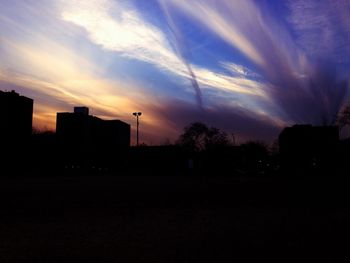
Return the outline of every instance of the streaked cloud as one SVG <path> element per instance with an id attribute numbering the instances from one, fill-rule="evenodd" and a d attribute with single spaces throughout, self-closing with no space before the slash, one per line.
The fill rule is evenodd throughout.
<path id="1" fill-rule="evenodd" d="M 222 61 L 221 66 L 227 70 L 235 76 L 239 77 L 248 78 L 255 78 L 262 77 L 248 68 L 244 66 L 231 62 L 223 62 Z"/>
<path id="2" fill-rule="evenodd" d="M 131 112 L 139 110 L 145 113 L 142 117 L 143 132 L 149 141 L 160 142 L 156 137 L 176 137 L 187 121 L 207 120 L 220 127 L 230 129 L 242 136 L 251 135 L 249 128 L 265 130 L 264 137 L 277 128 L 292 122 L 319 122 L 335 114 L 342 104 L 349 84 L 340 79 L 336 70 L 322 79 L 329 66 L 327 58 L 333 51 L 346 52 L 349 26 L 348 3 L 342 0 L 335 1 L 329 11 L 325 12 L 331 1 L 324 0 L 317 11 L 325 16 L 317 15 L 316 10 L 308 10 L 303 1 L 296 0 L 290 3 L 291 15 L 287 24 L 292 28 L 286 28 L 260 1 L 244 0 L 193 1 L 177 0 L 160 1 L 165 5 L 167 14 L 152 10 L 143 9 L 144 5 L 155 7 L 156 0 L 148 2 L 103 0 L 84 0 L 26 1 L 14 0 L 10 3 L 6 1 L 0 2 L 0 57 L 0 89 L 12 88 L 35 99 L 35 125 L 54 127 L 55 111 L 69 111 L 75 105 L 85 105 L 90 107 L 92 113 L 104 118 L 119 118 L 131 123 L 135 122 Z M 320 36 L 322 41 L 330 51 L 322 63 L 312 56 L 326 48 L 320 45 L 320 50 L 313 53 L 303 47 L 309 43 L 314 43 L 316 34 L 307 34 L 319 29 L 326 25 Z M 195 77 L 203 95 L 203 111 L 198 111 L 194 91 L 190 82 Z M 179 39 L 190 37 L 183 43 L 174 44 L 174 34 L 174 30 Z M 186 30 L 193 26 L 197 33 L 192 37 Z M 305 14 L 308 22 L 304 25 L 300 18 Z M 157 16 L 150 19 L 146 14 L 150 11 Z M 191 50 L 199 51 L 192 60 Z M 296 41 L 290 31 L 294 30 L 298 37 Z M 212 39 L 221 45 L 210 46 Z M 168 25 L 164 24 L 164 15 L 168 16 Z M 221 54 L 221 46 L 226 54 Z"/>
<path id="3" fill-rule="evenodd" d="M 85 29 L 91 41 L 105 49 L 117 52 L 124 56 L 143 61 L 153 64 L 159 67 L 183 76 L 187 76 L 185 67 L 172 50 L 164 34 L 156 27 L 142 20 L 139 14 L 126 6 L 125 2 L 102 1 L 86 0 L 88 1 L 80 0 L 68 1 L 62 1 L 63 5 L 62 19 L 70 22 Z M 114 17 L 110 16 L 113 11 Z"/>
<path id="4" fill-rule="evenodd" d="M 168 106 L 175 99 L 156 94 L 148 83 L 140 82 L 136 79 L 122 78 L 118 75 L 114 76 L 106 76 L 106 65 L 112 63 L 109 52 L 114 53 L 113 58 L 118 60 L 118 56 L 150 64 L 176 80 L 179 93 L 191 93 L 189 71 L 173 49 L 165 30 L 147 22 L 128 1 L 118 2 L 106 0 L 100 1 L 61 0 L 52 6 L 45 6 L 45 2 L 38 2 L 34 7 L 29 3 L 18 3 L 23 18 L 30 17 L 29 23 L 21 23 L 17 18 L 3 14 L 0 18 L 6 29 L 6 34 L 0 34 L 2 45 L 0 51 L 3 59 L 0 63 L 0 88 L 5 89 L 11 87 L 26 95 L 35 99 L 34 120 L 35 127 L 54 129 L 55 123 L 55 112 L 60 111 L 70 111 L 74 105 L 88 105 L 92 113 L 104 118 L 120 118 L 130 123 L 134 121 L 130 113 L 136 109 L 145 112 L 142 119 L 145 133 L 150 134 L 149 138 L 157 136 L 153 132 L 163 130 L 174 137 L 176 133 L 180 132 L 182 127 L 174 128 L 175 122 L 162 117 L 155 109 L 164 109 L 165 99 Z M 219 65 L 229 65 L 229 62 L 219 62 L 216 70 L 190 64 L 206 94 L 211 94 L 207 100 L 206 111 L 212 111 L 218 106 L 223 107 L 224 104 L 233 111 L 240 109 L 252 115 L 256 113 L 258 119 L 263 109 L 255 100 L 269 100 L 263 89 L 264 83 L 242 75 L 226 74 Z M 83 47 L 72 45 L 72 40 L 77 36 Z M 84 35 L 93 43 L 95 47 L 84 45 Z M 97 62 L 94 53 L 100 54 Z M 39 17 L 41 7 L 44 15 Z M 47 28 L 41 26 L 47 24 Z M 99 49 L 106 51 L 101 53 Z M 171 113 L 173 117 L 177 113 Z"/>
<path id="5" fill-rule="evenodd" d="M 218 89 L 225 91 L 229 91 L 242 94 L 253 96 L 265 97 L 267 96 L 264 91 L 264 84 L 255 80 L 249 79 L 244 76 L 235 77 L 216 72 L 201 68 L 193 67 L 198 77 L 199 82 L 202 86 L 206 86 Z"/>
<path id="6" fill-rule="evenodd" d="M 171 0 L 170 3 L 180 8 L 189 15 L 194 18 L 198 20 L 211 30 L 222 38 L 227 42 L 232 44 L 243 52 L 247 56 L 254 60 L 258 64 L 262 66 L 265 65 L 265 61 L 260 55 L 258 51 L 235 24 L 228 23 L 224 16 L 208 4 L 202 1 L 175 1 Z M 247 4 L 245 1 L 241 1 L 240 3 L 239 11 L 241 12 Z"/>
<path id="7" fill-rule="evenodd" d="M 169 3 L 200 23 L 205 26 L 213 33 L 217 35 L 234 48 L 237 49 L 258 65 L 263 72 L 268 75 L 269 80 L 273 80 L 279 76 L 282 72 L 293 72 L 297 67 L 298 61 L 293 59 L 298 57 L 298 53 L 293 46 L 292 41 L 288 42 L 289 37 L 286 31 L 275 22 L 271 20 L 270 14 L 264 14 L 252 0 L 241 1 L 233 0 L 235 1 L 221 0 L 215 4 L 211 2 L 200 0 L 195 0 L 190 2 L 181 0 L 170 0 Z M 279 32 L 278 36 L 275 31 Z"/>
<path id="8" fill-rule="evenodd" d="M 304 51 L 310 55 L 335 58 L 338 62 L 350 62 L 347 55 L 350 51 L 350 2 L 346 0 L 323 0 L 319 1 L 313 0 L 306 1 L 298 0 L 292 0 L 288 5 L 290 12 L 288 20 L 294 33 L 297 37 L 297 43 Z"/>
<path id="9" fill-rule="evenodd" d="M 139 14 L 135 11 L 129 11 L 130 7 L 125 6 L 125 2 L 97 1 L 88 1 L 77 0 L 73 1 L 63 1 L 64 5 L 63 9 L 62 18 L 84 28 L 88 32 L 90 40 L 106 49 L 117 52 L 124 56 L 150 63 L 175 75 L 187 79 L 191 78 L 184 64 L 172 48 L 165 34 L 158 28 L 142 20 Z M 198 79 L 198 82 L 207 87 L 258 96 L 263 96 L 260 84 L 232 77 L 200 67 L 196 65 L 192 65 L 194 71 Z M 118 17 L 110 16 L 111 12 L 118 15 Z M 239 82 L 242 82 L 242 87 L 239 86 Z"/>
<path id="10" fill-rule="evenodd" d="M 343 102 L 348 88 L 345 82 L 339 81 L 337 77 L 337 72 L 331 72 L 327 79 L 327 88 L 321 78 L 325 64 L 314 57 L 312 63 L 304 52 L 300 50 L 287 29 L 275 20 L 267 8 L 255 1 L 249 0 L 242 1 L 236 0 L 231 1 L 223 0 L 214 3 L 201 0 L 188 1 L 176 0 L 170 0 L 171 4 L 189 17 L 197 21 L 206 27 L 213 33 L 220 36 L 222 40 L 241 52 L 260 68 L 262 75 L 266 79 L 265 92 L 274 104 L 284 113 L 281 117 L 291 122 L 321 124 L 332 123 Z M 291 5 L 295 7 L 297 15 L 300 7 L 310 5 L 310 1 L 295 1 L 291 1 Z M 331 9 L 336 6 L 348 9 L 341 0 L 335 6 L 329 1 L 323 1 L 324 6 Z M 311 16 L 315 21 L 305 21 L 305 27 L 311 26 L 320 20 L 312 14 Z M 296 25 L 303 28 L 304 22 L 297 22 L 303 20 L 301 15 L 295 18 Z M 236 73 L 242 70 L 234 65 L 228 67 Z M 331 41 L 337 41 L 337 37 L 328 34 L 325 27 L 325 35 L 329 35 Z M 321 42 L 330 43 L 325 39 L 320 39 Z M 316 6 L 320 1 L 314 1 Z M 347 20 L 345 14 L 342 19 Z M 317 34 L 317 30 L 313 33 Z"/>

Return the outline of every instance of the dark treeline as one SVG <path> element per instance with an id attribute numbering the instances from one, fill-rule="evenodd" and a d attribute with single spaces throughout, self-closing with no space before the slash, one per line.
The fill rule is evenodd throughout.
<path id="1" fill-rule="evenodd" d="M 118 146 L 111 144 L 95 145 L 84 142 L 68 143 L 53 132 L 34 132 L 29 138 L 20 140 L 3 140 L 2 144 L 1 169 L 24 176 L 28 174 L 41 175 L 85 175 L 89 174 L 100 175 L 151 175 L 201 175 L 224 176 L 276 176 L 293 175 L 298 176 L 327 174 L 328 175 L 346 175 L 348 159 L 350 155 L 350 140 L 339 141 L 337 126 L 325 127 L 314 127 L 307 125 L 299 125 L 287 128 L 281 133 L 279 140 L 279 147 L 272 148 L 260 141 L 252 141 L 236 146 L 234 142 L 225 132 L 198 122 L 185 127 L 183 133 L 174 144 L 155 146 L 142 145 L 138 147 Z"/>
<path id="2" fill-rule="evenodd" d="M 106 145 L 73 145 L 68 145 L 52 132 L 33 133 L 27 141 L 8 142 L 3 144 L 2 168 L 8 171 L 19 172 L 24 175 L 29 174 L 57 175 L 62 174 L 97 174 L 120 175 L 130 174 L 147 175 L 153 174 L 164 175 L 210 174 L 215 175 L 231 175 L 254 174 L 265 174 L 277 168 L 277 162 L 272 165 L 274 156 L 270 154 L 266 146 L 258 142 L 250 142 L 239 146 L 235 146 L 229 143 L 225 144 L 217 144 L 213 142 L 207 147 L 200 150 L 178 142 L 172 145 L 125 147 L 113 148 Z"/>

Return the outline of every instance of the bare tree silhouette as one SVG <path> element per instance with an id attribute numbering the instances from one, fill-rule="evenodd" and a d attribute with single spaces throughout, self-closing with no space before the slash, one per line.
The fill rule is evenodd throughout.
<path id="1" fill-rule="evenodd" d="M 184 133 L 180 135 L 178 140 L 178 144 L 190 150 L 198 152 L 209 149 L 228 146 L 230 145 L 230 141 L 227 134 L 219 129 L 214 127 L 209 128 L 206 124 L 199 122 L 194 122 L 184 128 Z"/>

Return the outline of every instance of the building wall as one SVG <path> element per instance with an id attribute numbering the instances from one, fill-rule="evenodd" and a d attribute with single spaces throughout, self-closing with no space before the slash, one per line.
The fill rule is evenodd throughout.
<path id="1" fill-rule="evenodd" d="M 126 147 L 130 146 L 130 125 L 124 122 L 117 120 L 112 120 L 108 121 L 104 121 L 105 138 L 107 138 L 107 140 L 112 142 L 112 144 L 118 146 L 122 147 Z"/>
<path id="2" fill-rule="evenodd" d="M 91 138 L 90 129 L 89 116 L 87 115 L 72 113 L 57 113 L 56 126 L 56 132 L 57 136 L 61 142 L 68 146 L 69 145 L 73 147 L 81 147 L 85 146 L 88 147 L 92 139 Z"/>
<path id="3" fill-rule="evenodd" d="M 92 151 L 112 150 L 130 146 L 130 125 L 118 120 L 103 120 L 99 118 L 81 113 L 57 113 L 56 132 L 59 140 L 65 145 L 78 148 L 82 150 L 94 150 Z"/>
<path id="4" fill-rule="evenodd" d="M 22 96 L 13 91 L 11 92 L 4 92 L 0 91 L 0 134 L 1 138 L 6 138 L 12 140 L 25 140 L 29 138 L 32 132 L 33 103 L 32 99 Z"/>

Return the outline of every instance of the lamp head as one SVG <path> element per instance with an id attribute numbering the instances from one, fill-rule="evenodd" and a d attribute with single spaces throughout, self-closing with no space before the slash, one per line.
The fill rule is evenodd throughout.
<path id="1" fill-rule="evenodd" d="M 142 114 L 142 112 L 134 112 L 133 115 L 136 116 L 141 116 Z"/>

